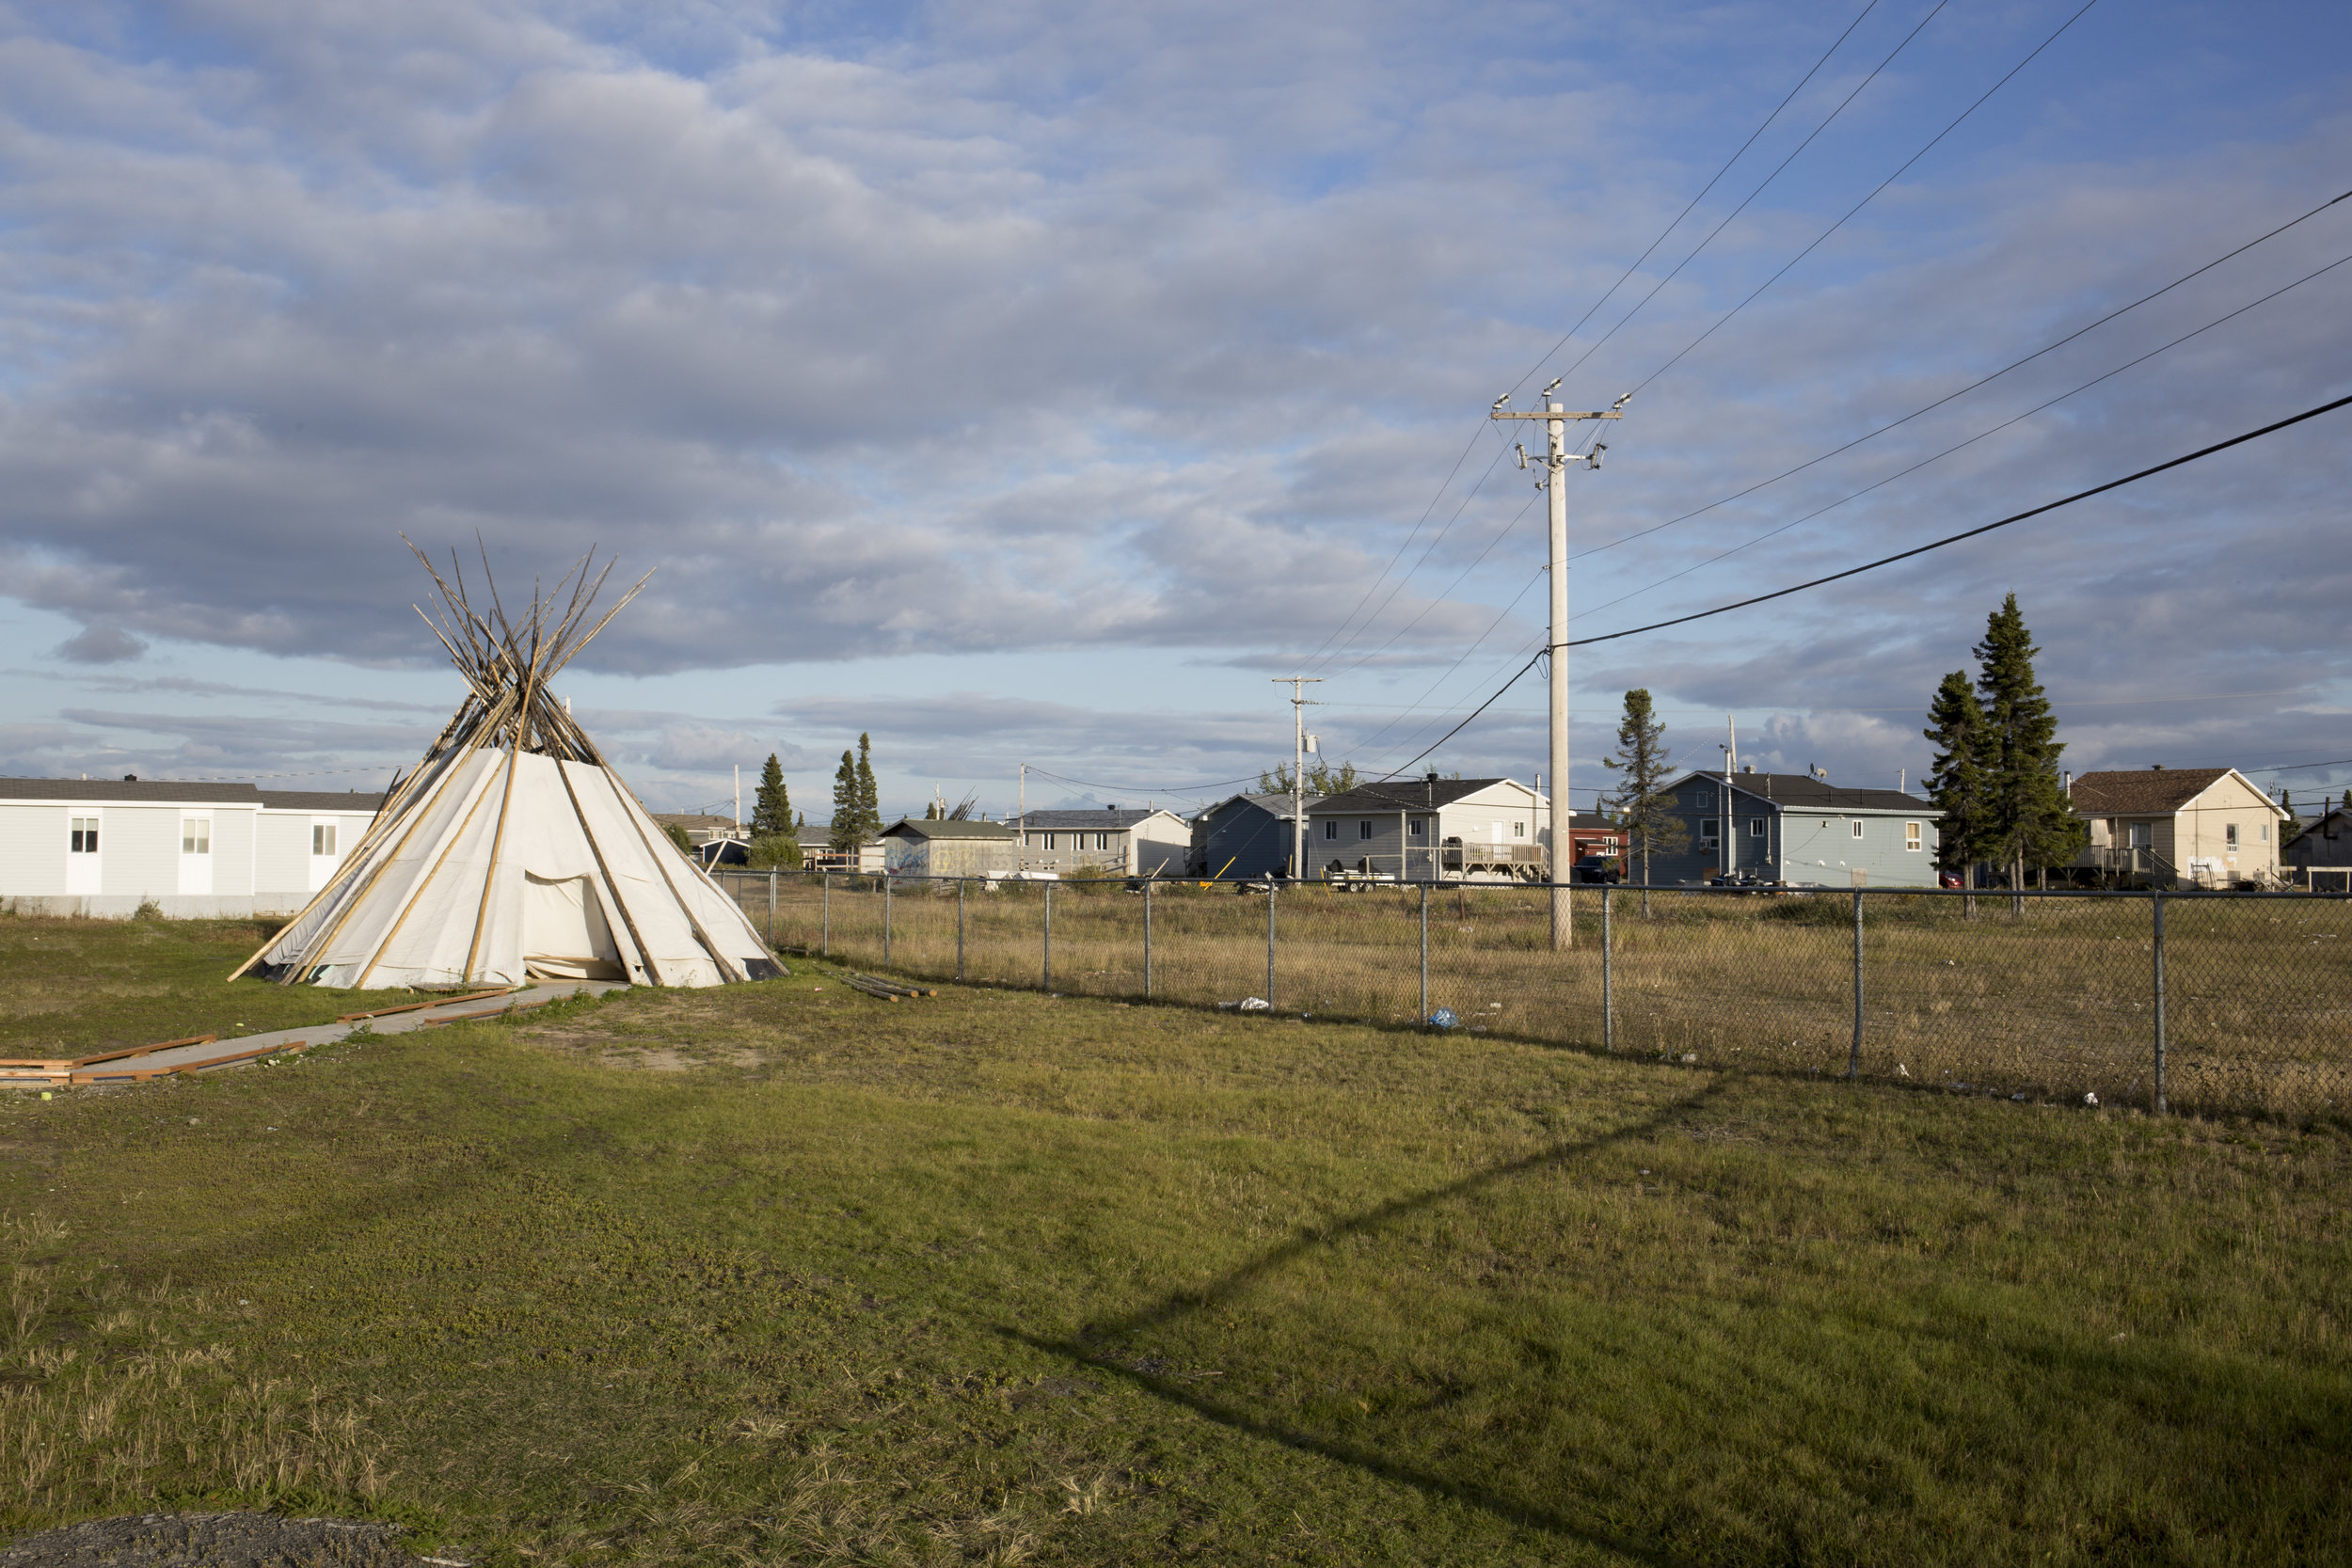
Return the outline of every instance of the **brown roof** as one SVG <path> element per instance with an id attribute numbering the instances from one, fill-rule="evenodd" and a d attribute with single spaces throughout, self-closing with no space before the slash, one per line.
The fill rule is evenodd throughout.
<path id="1" fill-rule="evenodd" d="M 2232 770 L 2225 768 L 2165 768 L 2089 772 L 2074 779 L 2070 800 L 2076 813 L 2090 816 L 2174 814 Z"/>

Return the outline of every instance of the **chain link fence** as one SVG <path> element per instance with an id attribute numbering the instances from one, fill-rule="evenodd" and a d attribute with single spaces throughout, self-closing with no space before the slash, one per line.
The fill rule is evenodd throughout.
<path id="1" fill-rule="evenodd" d="M 1234 1006 L 1253 997 L 1282 1012 L 1406 1026 L 1449 1014 L 1453 1027 L 1724 1069 L 1847 1075 L 2014 1097 L 2295 1117 L 2335 1113 L 2352 1091 L 2352 897 L 2314 894 L 1836 891 L 1430 884 L 1287 885 L 1075 879 L 1062 882 L 724 871 L 715 874 L 776 947 L 920 977 L 1200 1006 Z M 1568 943 L 1554 948 L 1553 899 L 1568 898 Z"/>

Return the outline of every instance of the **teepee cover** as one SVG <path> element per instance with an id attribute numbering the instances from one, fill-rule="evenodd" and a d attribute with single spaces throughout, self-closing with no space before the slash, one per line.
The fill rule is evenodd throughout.
<path id="1" fill-rule="evenodd" d="M 679 854 L 548 687 L 553 676 L 643 588 L 643 580 L 590 627 L 585 623 L 611 568 L 593 576 L 585 560 L 518 624 L 508 623 L 492 584 L 489 614 L 477 614 L 467 602 L 460 573 L 445 578 L 426 562 L 441 602 L 439 619 L 420 610 L 471 686 L 469 697 L 407 780 L 395 785 L 368 832 L 320 895 L 246 965 L 279 982 L 371 989 L 521 983 L 533 978 L 601 978 L 666 986 L 705 986 L 764 978 L 784 973 L 742 911 L 692 860 Z"/>

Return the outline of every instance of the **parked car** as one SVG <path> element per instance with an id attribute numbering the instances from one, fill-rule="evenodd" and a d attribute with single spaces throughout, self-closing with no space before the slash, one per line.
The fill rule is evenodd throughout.
<path id="1" fill-rule="evenodd" d="M 1939 872 L 1939 887 L 1946 889 L 1957 890 L 1963 888 L 1965 884 L 1963 873 L 1949 869 Z"/>
<path id="2" fill-rule="evenodd" d="M 1577 883 L 1595 884 L 1616 884 L 1622 881 L 1622 867 L 1614 857 L 1587 856 L 1578 860 L 1572 867 L 1572 880 Z"/>

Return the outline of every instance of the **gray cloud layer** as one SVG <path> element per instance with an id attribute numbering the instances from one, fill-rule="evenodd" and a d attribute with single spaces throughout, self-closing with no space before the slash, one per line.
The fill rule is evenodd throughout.
<path id="1" fill-rule="evenodd" d="M 1757 13 L 1197 8 L 935 7 L 887 35 L 818 35 L 757 7 L 678 5 L 636 16 L 525 4 L 362 7 L 222 0 L 174 9 L 1 10 L 0 578 L 9 594 L 83 623 L 59 657 L 127 662 L 154 638 L 373 663 L 419 660 L 414 574 L 395 538 L 487 544 L 510 584 L 603 543 L 657 584 L 590 655 L 595 668 L 644 673 L 875 655 L 1145 646 L 1252 665 L 1312 651 L 1410 529 L 1482 406 L 1606 283 L 1822 42 Z M 2120 39 L 2100 12 L 1965 135 L 1636 402 L 1603 476 L 1572 476 L 1580 537 L 1611 537 L 1681 514 L 1941 394 L 2311 203 L 2352 145 L 2325 77 L 2300 107 L 2184 106 L 2173 68 L 2101 71 Z M 2012 586 L 2071 687 L 2233 690 L 2342 678 L 2340 492 L 2334 433 L 2309 430 L 1969 553 L 1940 557 L 1772 612 L 1579 657 L 1580 691 L 1645 684 L 1700 705 L 1846 708 L 1924 695 Z M 2352 341 L 2346 269 L 1880 493 L 1669 586 L 1590 613 L 1612 626 L 1788 580 L 2044 499 L 2341 390 Z M 2056 21 L 2026 8 L 1929 36 L 1774 192 L 1597 356 L 1570 392 L 1601 399 L 1644 375 L 1784 261 Z M 1595 608 L 1836 499 L 2352 249 L 2339 213 L 1952 408 L 1761 495 L 1578 564 L 1578 602 Z M 1209 715 L 1091 715 L 977 699 L 899 709 L 909 768 L 991 778 L 1041 752 L 1182 778 L 1232 774 L 1265 729 Z M 1518 474 L 1506 469 L 1430 550 L 1427 566 L 1334 661 L 1417 693 L 1521 586 L 1538 543 Z M 688 784 L 775 748 L 757 722 L 670 718 L 627 733 L 652 777 Z M 2334 722 L 2316 708 L 2088 730 L 2077 745 L 2263 751 Z M 190 767 L 324 756 L 329 737 L 257 719 L 171 729 Z M 1915 753 L 1914 723 L 1820 718 L 1772 742 L 1793 766 L 1830 747 L 1860 768 Z M 1438 696 L 1466 692 L 1533 636 L 1532 595 Z M 1456 749 L 1471 765 L 1529 755 L 1526 727 L 1498 722 Z M 1859 78 L 1842 58 L 1797 106 L 1817 116 Z M 2227 124 L 2197 148 L 2166 144 L 2169 116 Z M 39 723 L 10 743 L 26 765 L 64 754 Z M 818 705 L 791 716 L 818 735 L 864 722 Z M 123 734 L 158 714 L 75 720 Z M 354 724 L 334 744 L 405 743 Z"/>

